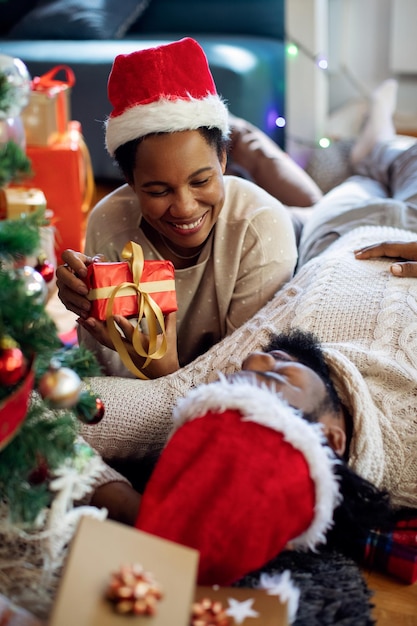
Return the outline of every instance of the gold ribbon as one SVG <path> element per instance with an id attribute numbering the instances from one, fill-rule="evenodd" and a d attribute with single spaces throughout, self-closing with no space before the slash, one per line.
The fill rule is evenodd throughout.
<path id="1" fill-rule="evenodd" d="M 124 282 L 113 288 L 106 307 L 106 324 L 113 343 L 125 366 L 137 377 L 148 380 L 147 376 L 134 364 L 122 339 L 117 329 L 113 314 L 113 304 L 116 297 L 136 293 L 138 298 L 138 322 L 133 332 L 132 345 L 137 354 L 146 359 L 142 368 L 146 368 L 153 359 L 161 359 L 167 352 L 167 342 L 164 318 L 161 309 L 150 294 L 146 283 L 140 283 L 144 266 L 144 258 L 141 246 L 132 241 L 124 246 L 121 257 L 130 264 L 133 282 Z M 149 340 L 148 350 L 144 349 L 140 327 L 140 322 L 143 317 L 147 319 Z M 158 324 L 163 338 L 160 345 L 157 349 L 158 335 Z"/>

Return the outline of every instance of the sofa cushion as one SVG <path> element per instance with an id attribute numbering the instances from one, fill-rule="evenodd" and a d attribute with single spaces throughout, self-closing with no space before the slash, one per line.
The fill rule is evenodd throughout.
<path id="1" fill-rule="evenodd" d="M 208 34 L 247 35 L 273 38 L 282 41 L 285 37 L 285 25 L 283 5 L 283 0 L 219 0 L 164 0 L 153 0 L 143 17 L 132 24 L 128 34 L 171 33 L 191 33 Z"/>
<path id="2" fill-rule="evenodd" d="M 45 0 L 36 7 L 27 13 L 9 32 L 9 38 L 18 39 L 46 39 L 75 40 L 118 39 L 123 37 L 133 22 L 137 21 L 140 16 L 149 4 L 150 0 Z"/>
<path id="3" fill-rule="evenodd" d="M 33 9 L 37 3 L 37 0 L 0 0 L 0 35 L 7 35 L 10 30 L 21 18 L 21 16 Z"/>

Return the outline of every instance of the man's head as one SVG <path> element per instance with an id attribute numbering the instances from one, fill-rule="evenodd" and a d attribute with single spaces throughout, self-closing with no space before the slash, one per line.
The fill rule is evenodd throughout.
<path id="1" fill-rule="evenodd" d="M 291 406 L 301 411 L 303 418 L 310 422 L 320 422 L 323 426 L 325 434 L 332 449 L 342 457 L 346 454 L 350 432 L 344 411 L 333 384 L 318 340 L 310 333 L 296 329 L 288 333 L 272 335 L 269 342 L 261 352 L 252 353 L 242 362 L 242 370 L 231 378 L 255 378 L 258 383 L 275 391 Z"/>

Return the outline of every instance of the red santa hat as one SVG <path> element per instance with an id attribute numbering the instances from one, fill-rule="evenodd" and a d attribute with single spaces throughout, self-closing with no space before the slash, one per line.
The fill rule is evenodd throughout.
<path id="1" fill-rule="evenodd" d="M 320 425 L 308 423 L 292 408 L 269 390 L 241 381 L 230 382 L 224 380 L 197 388 L 178 404 L 175 415 L 178 424 L 159 460 L 144 493 L 136 525 L 141 530 L 198 550 L 200 554 L 198 583 L 205 585 L 228 585 L 250 572 L 262 567 L 290 543 L 295 548 L 312 548 L 325 540 L 325 533 L 331 527 L 334 509 L 340 501 L 338 482 L 334 472 L 335 456 L 325 443 Z"/>
<path id="2" fill-rule="evenodd" d="M 197 42 L 189 37 L 176 42 L 142 50 L 116 57 L 108 80 L 108 94 L 113 110 L 106 123 L 106 148 L 112 156 L 118 147 L 131 140 L 139 138 L 150 133 L 192 130 L 202 127 L 219 128 L 226 138 L 228 134 L 228 110 L 222 98 L 218 95 L 205 53 Z"/>

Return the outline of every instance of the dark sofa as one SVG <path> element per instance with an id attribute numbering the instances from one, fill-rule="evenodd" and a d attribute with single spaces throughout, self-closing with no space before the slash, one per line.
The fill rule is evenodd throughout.
<path id="1" fill-rule="evenodd" d="M 72 118 L 80 121 L 85 139 L 91 155 L 95 177 L 99 179 L 120 179 L 120 173 L 106 152 L 104 146 L 103 122 L 110 110 L 106 89 L 108 76 L 114 57 L 118 54 L 173 41 L 184 36 L 191 36 L 198 40 L 206 52 L 218 89 L 235 115 L 245 118 L 260 127 L 284 148 L 285 130 L 277 126 L 276 121 L 279 117 L 285 118 L 285 55 L 284 0 L 110 0 L 0 0 L 0 53 L 19 58 L 25 62 L 32 77 L 43 74 L 57 64 L 68 64 L 73 70 L 77 79 L 71 95 Z"/>

